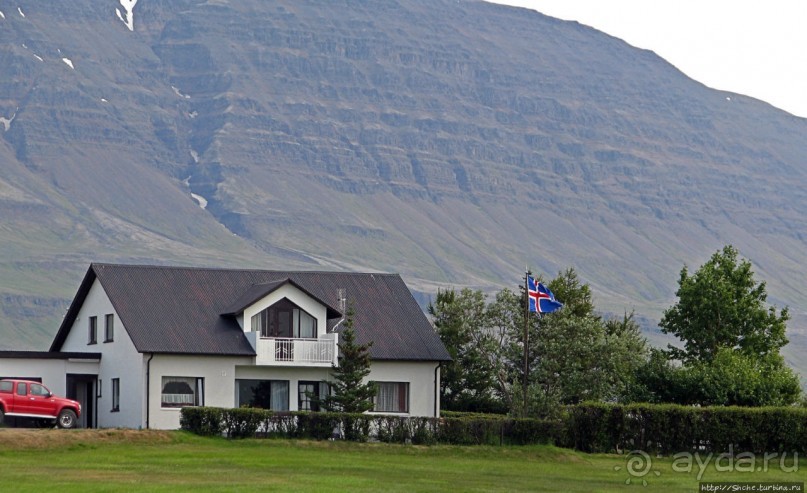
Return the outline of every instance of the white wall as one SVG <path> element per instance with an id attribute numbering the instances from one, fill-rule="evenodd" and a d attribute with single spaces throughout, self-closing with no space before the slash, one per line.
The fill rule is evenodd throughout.
<path id="1" fill-rule="evenodd" d="M 158 429 L 178 429 L 180 424 L 180 408 L 161 408 L 162 377 L 185 377 L 204 378 L 204 406 L 234 408 L 236 366 L 252 364 L 254 357 L 182 355 L 167 355 L 155 354 L 150 364 L 149 389 L 150 394 L 149 407 L 149 428 Z"/>
<path id="2" fill-rule="evenodd" d="M 327 311 L 326 307 L 296 287 L 290 284 L 286 284 L 251 305 L 244 310 L 243 317 L 239 319 L 245 332 L 251 331 L 251 320 L 254 315 L 278 302 L 284 298 L 288 298 L 293 303 L 305 311 L 317 320 L 317 337 L 321 337 L 325 334 L 327 327 Z"/>
<path id="3" fill-rule="evenodd" d="M 61 350 L 67 352 L 100 352 L 102 356 L 97 372 L 101 393 L 97 401 L 97 427 L 124 427 L 137 428 L 145 426 L 144 381 L 145 370 L 144 355 L 138 353 L 123 324 L 97 278 L 91 287 Z M 104 342 L 105 314 L 114 314 L 114 333 L 112 342 Z M 112 378 L 118 378 L 120 383 L 120 394 L 119 411 L 112 412 Z M 88 345 L 89 333 L 89 319 L 92 315 L 97 317 L 97 343 Z"/>
<path id="4" fill-rule="evenodd" d="M 385 361 L 372 361 L 369 380 L 383 382 L 409 382 L 409 416 L 424 416 L 431 417 L 435 416 L 435 403 L 436 399 L 435 384 L 435 370 L 437 362 L 386 361 Z M 439 399 L 437 405 L 437 414 L 439 417 Z"/>

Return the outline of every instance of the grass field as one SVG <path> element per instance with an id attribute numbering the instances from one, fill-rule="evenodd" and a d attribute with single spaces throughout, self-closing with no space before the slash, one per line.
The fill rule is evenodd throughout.
<path id="1" fill-rule="evenodd" d="M 698 491 L 699 466 L 694 461 L 691 473 L 674 471 L 672 459 L 653 458 L 644 477 L 632 476 L 627 471 L 627 457 L 618 455 L 589 455 L 548 446 L 502 447 L 420 446 L 277 440 L 248 440 L 230 441 L 218 438 L 201 438 L 181 432 L 114 430 L 26 430 L 0 429 L 0 491 L 48 491 L 62 493 L 77 491 L 198 492 L 274 491 L 295 492 L 485 492 L 549 491 L 553 492 Z M 795 466 L 791 455 L 781 471 L 778 460 L 770 460 L 768 471 L 755 472 L 716 472 L 713 461 L 700 478 L 704 481 L 771 482 L 775 481 L 804 482 L 807 475 L 799 471 L 787 472 Z"/>

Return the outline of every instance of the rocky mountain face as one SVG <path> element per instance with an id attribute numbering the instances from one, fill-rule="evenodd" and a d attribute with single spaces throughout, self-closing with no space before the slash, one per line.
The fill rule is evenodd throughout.
<path id="1" fill-rule="evenodd" d="M 690 79 L 656 55 L 589 28 L 529 11 L 476 1 L 418 0 L 76 0 L 69 2 L 0 0 L 0 329 L 4 348 L 45 349 L 89 261 L 104 261 L 308 269 L 399 271 L 423 299 L 442 285 L 491 289 L 516 285 L 526 265 L 550 278 L 570 265 L 592 286 L 598 307 L 618 313 L 633 309 L 652 320 L 673 302 L 680 267 L 696 267 L 727 243 L 753 262 L 758 280 L 766 280 L 771 303 L 792 307 L 790 362 L 795 362 L 807 323 L 807 122 L 746 96 L 712 90 Z"/>

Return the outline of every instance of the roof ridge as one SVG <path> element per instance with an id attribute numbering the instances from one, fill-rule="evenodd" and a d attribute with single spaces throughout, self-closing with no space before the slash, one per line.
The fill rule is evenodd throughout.
<path id="1" fill-rule="evenodd" d="M 328 275 L 343 274 L 370 276 L 400 276 L 400 273 L 390 272 L 366 272 L 327 270 L 298 270 L 276 269 L 263 269 L 236 267 L 229 268 L 225 267 L 195 266 L 172 265 L 150 264 L 130 264 L 120 263 L 92 262 L 90 266 L 97 267 L 101 267 L 159 269 L 191 270 L 198 271 L 239 272 L 257 272 L 272 273 L 295 274 L 317 274 Z"/>

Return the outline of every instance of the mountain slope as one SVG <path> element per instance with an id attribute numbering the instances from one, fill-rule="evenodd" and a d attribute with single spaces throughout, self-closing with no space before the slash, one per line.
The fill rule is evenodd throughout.
<path id="1" fill-rule="evenodd" d="M 807 313 L 806 240 L 807 122 L 745 96 L 707 89 L 653 54 L 578 24 L 560 21 L 529 11 L 479 2 L 424 1 L 239 1 L 141 0 L 133 6 L 131 31 L 121 3 L 83 0 L 59 5 L 2 0 L 0 26 L 0 229 L 0 293 L 9 345 L 44 346 L 89 260 L 260 266 L 270 268 L 342 268 L 401 272 L 413 288 L 427 294 L 442 285 L 495 288 L 516 283 L 525 264 L 549 276 L 571 265 L 593 286 L 598 306 L 617 312 L 633 308 L 652 319 L 673 302 L 678 272 L 684 263 L 696 268 L 725 243 L 735 244 L 767 283 L 772 302 L 794 309 L 791 337 L 798 348 Z"/>

